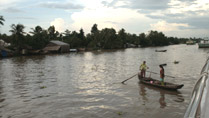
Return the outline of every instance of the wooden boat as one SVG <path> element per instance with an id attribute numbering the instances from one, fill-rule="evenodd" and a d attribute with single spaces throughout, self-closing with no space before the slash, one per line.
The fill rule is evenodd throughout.
<path id="1" fill-rule="evenodd" d="M 166 52 L 168 50 L 155 50 L 155 52 Z"/>
<path id="2" fill-rule="evenodd" d="M 141 83 L 149 85 L 160 88 L 168 90 L 170 90 L 177 91 L 175 90 L 180 89 L 185 85 L 181 84 L 175 84 L 167 82 L 164 82 L 164 85 L 161 85 L 161 82 L 158 80 L 147 77 L 143 78 L 142 79 L 140 75 L 138 75 L 138 77 Z"/>
<path id="3" fill-rule="evenodd" d="M 70 52 L 77 52 L 79 50 L 75 49 L 69 49 Z"/>
<path id="4" fill-rule="evenodd" d="M 178 61 L 174 61 L 174 64 L 178 64 L 180 62 Z"/>
<path id="5" fill-rule="evenodd" d="M 78 51 L 86 51 L 86 48 L 77 48 Z"/>
<path id="6" fill-rule="evenodd" d="M 196 42 L 192 40 L 189 40 L 187 41 L 186 42 L 187 45 L 192 45 L 196 44 Z"/>

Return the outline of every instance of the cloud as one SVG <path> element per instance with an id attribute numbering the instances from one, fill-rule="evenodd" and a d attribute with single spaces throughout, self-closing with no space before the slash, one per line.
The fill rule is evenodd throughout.
<path id="1" fill-rule="evenodd" d="M 193 16 L 191 17 L 190 17 L 186 19 L 185 18 L 185 22 L 186 22 L 190 25 L 197 29 L 209 29 L 209 16 L 195 16 L 197 17 Z"/>
<path id="2" fill-rule="evenodd" d="M 195 0 L 197 1 L 192 1 L 192 4 L 183 4 L 183 2 L 177 1 L 181 3 L 181 6 L 171 8 L 165 15 L 164 20 L 165 18 L 168 22 L 185 23 L 186 23 L 192 27 L 190 28 L 203 29 L 209 29 L 209 22 L 208 24 L 209 18 L 209 1 L 203 0 Z"/>
<path id="3" fill-rule="evenodd" d="M 80 30 L 78 29 L 83 28 L 85 31 L 90 32 L 92 26 L 96 23 L 98 26 L 98 27 L 100 30 L 104 28 L 113 28 L 117 30 L 120 30 L 121 28 L 125 28 L 127 31 L 137 33 L 140 31 L 142 32 L 147 30 L 149 29 L 149 25 L 147 24 L 151 23 L 151 20 L 143 15 L 138 13 L 136 10 L 127 9 L 123 8 L 117 8 L 117 9 L 103 6 L 96 9 L 89 9 L 87 8 L 79 12 L 77 12 L 73 13 L 71 17 L 74 22 L 72 25 L 73 27 L 73 29 Z"/>
<path id="4" fill-rule="evenodd" d="M 168 5 L 166 4 L 168 4 L 170 0 L 127 0 L 129 1 L 125 0 L 114 0 L 108 4 L 108 6 L 113 7 L 119 7 L 132 9 L 145 10 L 158 10 L 167 9 L 168 7 Z M 124 3 L 126 4 L 123 4 Z"/>
<path id="5" fill-rule="evenodd" d="M 44 3 L 40 3 L 39 6 L 46 8 L 50 8 L 61 9 L 67 9 L 65 10 L 70 9 L 83 9 L 84 7 L 80 5 L 73 4 L 69 2 L 65 3 L 66 2 L 48 2 Z"/>
<path id="6" fill-rule="evenodd" d="M 117 7 L 132 9 L 138 10 L 139 13 L 144 15 L 154 20 L 163 20 L 170 23 L 174 23 L 175 22 L 179 24 L 188 24 L 192 27 L 189 28 L 201 28 L 205 29 L 209 27 L 208 22 L 207 24 L 209 13 L 209 1 L 207 0 L 113 0 L 112 2 L 106 3 L 108 2 L 103 2 L 103 4 L 109 7 L 114 7 L 119 8 Z M 122 3 L 120 2 L 127 3 L 124 5 L 117 5 L 118 3 Z M 198 24 L 198 21 L 202 21 L 200 22 Z"/>
<path id="7" fill-rule="evenodd" d="M 180 30 L 180 27 L 189 27 L 189 25 L 188 24 L 184 24 L 172 23 L 168 23 L 165 21 L 160 21 L 155 24 L 150 24 L 152 30 L 162 31 L 163 32 L 172 31 L 176 31 Z"/>
<path id="8" fill-rule="evenodd" d="M 193 30 L 189 29 L 183 29 L 185 30 L 174 31 L 162 32 L 166 34 L 166 36 L 179 37 L 187 38 L 194 37 L 198 38 L 201 37 L 201 38 L 208 37 L 209 35 L 208 33 L 209 31 L 205 29 L 191 29 Z"/>
<path id="9" fill-rule="evenodd" d="M 124 28 L 126 32 L 140 34 L 138 33 L 146 32 L 150 30 L 160 30 L 166 33 L 164 35 L 182 36 L 186 34 L 189 36 L 194 35 L 198 33 L 203 35 L 203 32 L 209 36 L 209 21 L 209 0 L 59 0 L 61 1 L 55 0 L 30 0 L 30 2 L 25 0 L 0 0 L 0 9 L 1 13 L 6 20 L 5 25 L 1 27 L 4 31 L 7 28 L 2 28 L 8 26 L 13 23 L 21 22 L 25 24 L 30 27 L 34 27 L 34 25 L 39 25 L 43 26 L 47 28 L 51 20 L 51 25 L 55 25 L 56 29 L 60 32 L 64 31 L 65 29 L 74 30 L 80 30 L 80 28 L 83 28 L 85 32 L 90 32 L 92 25 L 96 23 L 99 29 L 106 28 L 113 28 L 117 30 Z"/>
<path id="10" fill-rule="evenodd" d="M 63 32 L 67 29 L 69 28 L 69 24 L 68 24 L 61 18 L 56 18 L 55 20 L 50 23 L 50 25 L 55 27 L 55 30 L 59 32 Z"/>
<path id="11" fill-rule="evenodd" d="M 20 13 L 25 12 L 17 8 L 11 7 L 8 8 L 5 8 L 3 11 L 10 13 Z"/>
<path id="12" fill-rule="evenodd" d="M 0 2 L 0 6 L 11 4 L 19 1 L 20 0 L 1 0 Z"/>
<path id="13" fill-rule="evenodd" d="M 193 28 L 195 27 L 188 25 L 190 24 L 174 23 L 169 23 L 165 21 L 160 21 L 154 24 L 150 24 L 151 28 L 151 30 L 161 31 L 162 32 L 168 36 L 174 36 L 187 38 L 194 37 L 208 37 L 209 33 L 209 30 L 207 29 L 203 29 Z"/>
<path id="14" fill-rule="evenodd" d="M 26 0 L 0 0 L 0 11 L 2 9 L 6 9 L 10 7 L 10 8 L 16 6 L 16 4 L 20 2 L 24 1 Z"/>
<path id="15" fill-rule="evenodd" d="M 33 17 L 24 17 L 18 16 L 20 17 L 15 17 L 13 18 L 17 19 L 30 20 L 37 20 L 37 18 Z"/>

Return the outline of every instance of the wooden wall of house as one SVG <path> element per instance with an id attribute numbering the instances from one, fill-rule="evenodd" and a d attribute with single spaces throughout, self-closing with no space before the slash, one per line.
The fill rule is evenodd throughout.
<path id="1" fill-rule="evenodd" d="M 62 54 L 63 53 L 69 52 L 70 47 L 67 45 L 62 45 L 60 50 Z"/>

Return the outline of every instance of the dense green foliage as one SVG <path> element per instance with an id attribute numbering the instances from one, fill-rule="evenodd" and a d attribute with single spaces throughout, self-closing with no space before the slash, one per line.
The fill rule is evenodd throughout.
<path id="1" fill-rule="evenodd" d="M 48 35 L 46 30 L 43 30 L 40 26 L 36 26 L 35 29 L 32 29 L 33 31 L 29 33 L 33 34 L 33 36 L 28 35 L 28 38 L 25 39 L 28 39 L 26 44 L 30 45 L 30 47 L 31 45 L 33 49 L 40 49 L 44 48 L 47 43 L 49 42 L 51 36 L 52 37 L 54 36 L 54 32 L 50 33 L 52 34 L 48 33 L 50 34 Z M 49 27 L 52 28 L 53 30 L 53 27 Z"/>
<path id="2" fill-rule="evenodd" d="M 15 46 L 18 47 L 22 47 L 25 42 L 24 37 L 24 33 L 25 35 L 24 29 L 25 27 L 21 24 L 16 24 L 18 25 L 12 24 L 11 27 L 12 29 L 10 31 L 12 34 L 12 39 L 10 43 Z"/>
<path id="3" fill-rule="evenodd" d="M 111 28 L 105 28 L 101 30 L 97 29 L 97 24 L 94 24 L 91 29 L 91 32 L 86 35 L 85 34 L 82 28 L 81 28 L 79 32 L 66 30 L 64 33 L 60 33 L 56 31 L 54 26 L 50 26 L 47 30 L 44 30 L 41 26 L 37 26 L 34 28 L 32 28 L 30 34 L 26 34 L 24 31 L 24 25 L 20 24 L 14 25 L 16 24 L 12 24 L 11 26 L 11 30 L 9 31 L 13 34 L 10 36 L 5 35 L 7 34 L 0 34 L 0 39 L 2 39 L 7 42 L 12 44 L 12 46 L 20 48 L 25 46 L 29 46 L 33 48 L 34 49 L 41 49 L 45 47 L 51 39 L 52 40 L 59 40 L 65 42 L 69 44 L 71 48 L 82 48 L 103 49 L 115 49 L 131 47 L 130 46 L 135 47 L 142 46 L 140 47 L 154 46 L 164 46 L 174 44 L 185 43 L 188 39 L 185 38 L 167 37 L 161 32 L 155 31 L 151 31 L 150 30 L 148 34 L 143 33 L 139 34 L 140 35 L 134 34 L 126 33 L 125 29 L 122 29 L 117 32 L 115 29 Z M 3 24 L 3 20 L 4 22 L 3 16 L 0 16 L 0 24 L 4 25 Z M 190 39 L 190 40 L 194 40 L 198 42 L 201 39 L 191 38 Z"/>

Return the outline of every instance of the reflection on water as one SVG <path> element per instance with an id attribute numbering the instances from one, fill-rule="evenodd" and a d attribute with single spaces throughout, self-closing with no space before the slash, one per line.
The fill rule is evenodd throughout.
<path id="1" fill-rule="evenodd" d="M 179 102 L 184 102 L 184 97 L 183 97 L 181 92 L 177 91 L 170 91 L 158 88 L 152 86 L 146 85 L 142 83 L 139 83 L 140 89 L 140 94 L 142 97 L 144 104 L 146 104 L 146 102 L 149 102 L 148 98 L 146 97 L 147 93 L 145 93 L 151 91 L 149 90 L 157 92 L 158 95 L 159 93 L 160 98 L 159 96 L 159 100 L 160 108 L 165 108 L 167 106 L 166 103 L 166 95 L 172 95 L 172 99 L 174 99 L 173 101 L 177 102 L 181 103 Z M 167 100 L 169 98 L 168 96 Z"/>
<path id="2" fill-rule="evenodd" d="M 190 46 L 182 45 L 174 45 L 172 46 L 145 48 L 133 48 L 122 50 L 115 50 L 62 54 L 17 57 L 5 59 L 0 59 L 0 117 L 7 118 L 28 118 L 32 117 L 37 118 L 64 118 L 68 117 L 77 118 L 102 118 L 106 117 L 111 118 L 118 118 L 116 117 L 127 118 L 150 117 L 155 116 L 155 118 L 170 117 L 183 117 L 185 111 L 189 102 L 191 92 L 193 87 L 206 60 L 207 50 L 200 50 L 196 47 L 197 45 Z M 150 71 L 159 72 L 158 64 L 167 63 L 165 68 L 166 74 L 177 77 L 175 79 L 171 78 L 165 78 L 165 81 L 175 83 L 183 83 L 185 86 L 177 92 L 172 92 L 155 88 L 141 84 L 138 84 L 138 79 L 135 77 L 126 82 L 126 85 L 121 84 L 122 81 L 130 77 L 138 72 L 139 66 L 145 59 L 150 69 Z M 167 52 L 163 53 L 156 53 L 155 49 L 167 49 Z M 180 61 L 181 62 L 178 64 L 169 63 L 175 60 Z M 159 76 L 151 74 L 152 78 L 159 78 Z"/>
<path id="3" fill-rule="evenodd" d="M 160 100 L 159 98 L 160 107 L 162 108 L 166 107 L 165 96 L 165 94 L 161 92 L 160 93 Z"/>

